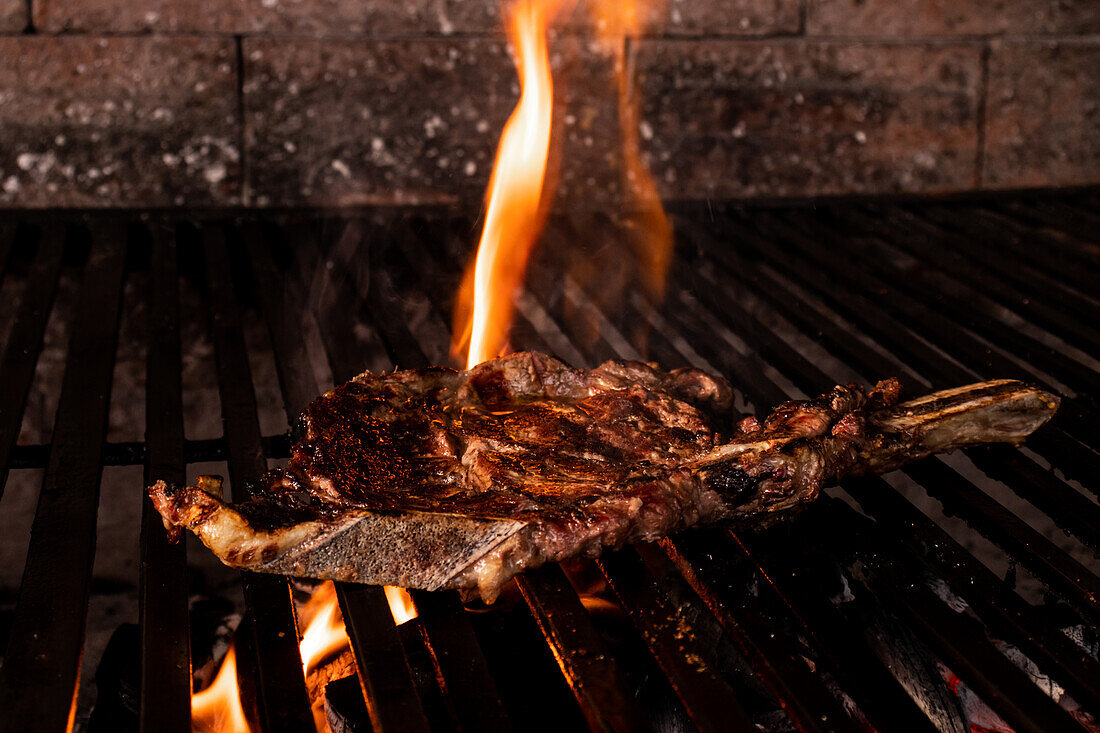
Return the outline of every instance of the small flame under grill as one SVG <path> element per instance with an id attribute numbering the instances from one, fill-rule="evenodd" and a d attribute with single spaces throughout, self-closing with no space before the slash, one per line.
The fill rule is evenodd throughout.
<path id="1" fill-rule="evenodd" d="M 1100 306 L 1096 296 L 1100 193 L 1084 191 L 973 200 L 851 201 L 775 207 L 679 206 L 670 215 L 678 239 L 664 301 L 657 305 L 644 287 L 608 305 L 594 283 L 553 276 L 535 258 L 527 292 L 517 298 L 512 342 L 589 366 L 606 358 L 652 358 L 666 367 L 694 365 L 729 377 L 741 406 L 760 409 L 844 382 L 898 375 L 910 394 L 987 378 L 1024 378 L 1064 395 L 1059 415 L 1023 448 L 995 447 L 927 460 L 894 475 L 846 482 L 794 521 L 754 534 L 707 529 L 523 575 L 497 607 L 464 606 L 456 594 L 412 592 L 405 602 L 412 620 L 398 627 L 383 588 L 336 584 L 369 723 L 381 730 L 501 730 L 534 728 L 768 730 L 1094 730 L 1100 709 L 1100 584 L 1095 553 L 1100 547 L 1100 456 L 1096 433 Z M 0 729 L 66 730 L 75 725 L 94 554 L 130 552 L 96 540 L 103 466 L 145 466 L 145 478 L 182 482 L 191 463 L 226 460 L 234 493 L 288 452 L 289 436 L 260 429 L 272 398 L 257 377 L 270 362 L 284 415 L 294 415 L 331 380 L 338 383 L 364 370 L 450 363 L 450 303 L 474 227 L 460 210 L 418 209 L 280 213 L 259 219 L 165 220 L 156 215 L 5 214 L 0 220 L 0 288 L 19 294 L 0 358 L 0 470 L 45 469 L 0 673 Z M 140 542 L 141 649 L 140 730 L 191 730 L 191 673 L 185 550 L 166 541 L 159 517 L 146 505 Z M 254 730 L 309 730 L 313 725 L 290 583 L 286 578 L 245 575 L 237 661 L 254 686 Z M 59 288 L 69 305 L 67 361 L 49 444 L 18 444 L 20 426 Z M 199 332 L 210 342 L 224 429 L 219 439 L 185 439 L 185 410 L 208 385 L 192 380 L 180 344 L 183 331 Z M 588 240 L 596 258 L 613 221 L 578 214 L 550 221 L 548 235 Z M 144 441 L 107 442 L 108 416 L 144 399 Z M 136 387 L 113 367 L 128 338 L 139 342 L 149 362 Z M 119 335 L 120 314 L 143 313 L 141 332 Z M 132 502 L 141 494 L 141 477 L 132 477 Z"/>

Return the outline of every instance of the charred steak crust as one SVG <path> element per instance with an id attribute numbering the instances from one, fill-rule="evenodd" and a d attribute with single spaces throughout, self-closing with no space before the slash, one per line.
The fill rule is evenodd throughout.
<path id="1" fill-rule="evenodd" d="M 287 467 L 265 474 L 249 502 L 228 506 L 216 495 L 221 485 L 206 477 L 195 487 L 152 486 L 149 491 L 169 530 L 189 526 L 227 563 L 255 569 L 348 580 L 439 587 L 477 587 L 487 600 L 495 597 L 503 583 L 524 568 L 637 540 L 651 540 L 695 523 L 780 515 L 815 499 L 823 485 L 841 475 L 881 471 L 932 452 L 990 440 L 1018 441 L 1054 413 L 1058 399 L 1014 381 L 992 382 L 942 393 L 895 408 L 901 391 L 896 380 L 887 380 L 868 391 L 854 385 L 840 386 L 817 399 L 780 404 L 767 419 L 731 420 L 732 389 L 724 380 L 690 368 L 667 372 L 643 363 L 610 361 L 593 370 L 575 369 L 552 357 L 528 351 L 493 360 L 464 372 L 441 368 L 360 375 L 316 399 L 300 417 L 300 436 Z M 393 572 L 361 558 L 341 556 L 372 550 L 362 545 L 367 537 L 386 546 Z M 442 578 L 433 566 L 451 556 L 463 559 Z M 430 530 L 433 515 L 452 533 L 445 539 Z M 476 542 L 479 535 L 492 536 L 492 543 Z"/>

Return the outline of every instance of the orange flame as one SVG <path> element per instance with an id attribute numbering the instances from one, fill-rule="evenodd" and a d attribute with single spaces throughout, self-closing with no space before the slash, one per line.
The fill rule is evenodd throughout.
<path id="1" fill-rule="evenodd" d="M 553 93 L 546 39 L 547 26 L 566 0 L 517 0 L 512 10 L 509 36 L 517 48 L 517 64 L 521 81 L 521 97 L 502 134 L 487 195 L 486 217 L 476 256 L 464 276 L 456 305 L 453 351 L 460 355 L 465 348 L 467 368 L 506 352 L 515 293 L 521 285 L 528 260 L 545 220 L 550 186 L 546 183 L 550 146 Z M 592 7 L 600 40 L 614 54 L 618 107 L 623 143 L 623 173 L 628 212 L 624 234 L 635 254 L 646 290 L 656 299 L 662 298 L 672 250 L 672 233 L 655 184 L 640 156 L 640 118 L 631 79 L 626 39 L 643 31 L 644 17 L 653 15 L 661 0 L 593 0 Z"/>
<path id="2" fill-rule="evenodd" d="M 467 346 L 467 368 L 501 354 L 506 348 L 507 333 L 513 310 L 512 299 L 522 280 L 527 260 L 544 222 L 543 191 L 549 155 L 553 91 L 546 37 L 549 22 L 561 4 L 561 0 L 519 0 L 512 11 L 508 36 L 516 46 L 517 66 L 521 82 L 521 97 L 502 133 L 488 190 L 485 222 L 474 263 L 465 276 L 456 315 L 456 352 Z"/>
<path id="3" fill-rule="evenodd" d="M 396 625 L 400 625 L 408 621 L 418 617 L 418 612 L 410 595 L 406 589 L 393 586 L 384 586 L 384 591 L 393 617 Z"/>
<path id="4" fill-rule="evenodd" d="M 191 700 L 192 730 L 203 733 L 249 733 L 250 729 L 239 698 L 235 648 L 231 646 L 213 683 L 205 689 L 193 695 Z"/>
<path id="5" fill-rule="evenodd" d="M 348 647 L 350 642 L 340 613 L 334 583 L 326 582 L 317 588 L 301 614 L 305 626 L 300 643 L 300 651 L 304 673 L 308 673 L 329 656 Z"/>

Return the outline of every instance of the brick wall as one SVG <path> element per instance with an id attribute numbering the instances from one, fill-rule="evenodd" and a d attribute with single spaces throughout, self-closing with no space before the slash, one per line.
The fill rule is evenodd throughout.
<path id="1" fill-rule="evenodd" d="M 252 206 L 454 200 L 482 195 L 497 137 L 519 91 L 493 0 L 0 0 L 0 206 Z M 1100 1 L 1084 0 L 670 0 L 650 17 L 652 33 L 628 41 L 641 111 L 640 138 L 664 196 L 791 196 L 859 192 L 931 192 L 1100 183 Z M 560 190 L 567 199 L 600 204 L 617 195 L 620 167 L 611 60 L 592 42 L 589 15 L 579 6 L 552 42 L 561 152 Z"/>

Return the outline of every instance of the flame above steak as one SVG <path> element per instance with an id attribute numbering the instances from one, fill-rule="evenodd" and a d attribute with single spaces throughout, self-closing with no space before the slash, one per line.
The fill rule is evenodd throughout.
<path id="1" fill-rule="evenodd" d="M 554 91 L 547 40 L 548 29 L 555 17 L 574 4 L 565 0 L 519 0 L 510 7 L 509 38 L 515 46 L 522 95 L 502 134 L 486 198 L 485 222 L 475 256 L 463 278 L 456 302 L 452 351 L 462 354 L 467 368 L 507 352 L 507 337 L 513 314 L 513 298 L 522 286 L 527 263 L 541 232 L 555 188 L 546 175 L 550 153 Z M 642 31 L 643 3 L 602 0 L 591 4 L 601 42 L 614 59 L 616 99 L 622 138 L 623 226 L 620 235 L 628 241 L 642 267 L 643 284 L 652 295 L 661 296 L 672 247 L 671 229 L 653 181 L 641 159 L 639 148 L 639 119 L 627 65 L 626 36 Z M 575 262 L 586 256 L 578 249 L 566 258 Z"/>

